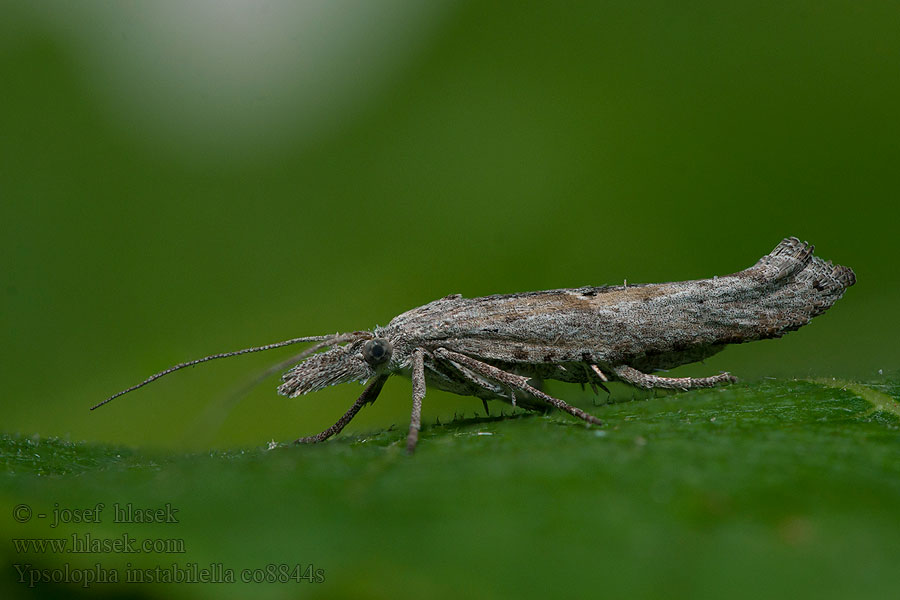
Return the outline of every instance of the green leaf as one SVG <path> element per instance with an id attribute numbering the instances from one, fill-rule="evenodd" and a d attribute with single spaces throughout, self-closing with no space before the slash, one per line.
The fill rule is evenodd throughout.
<path id="1" fill-rule="evenodd" d="M 536 597 L 564 594 L 569 597 L 832 598 L 894 597 L 900 581 L 900 381 L 865 383 L 830 380 L 770 381 L 593 406 L 585 396 L 581 404 L 608 424 L 589 427 L 560 413 L 460 418 L 448 424 L 424 426 L 416 456 L 405 456 L 405 428 L 338 437 L 317 446 L 260 448 L 182 455 L 13 435 L 0 437 L 3 471 L 3 533 L 6 540 L 80 536 L 161 540 L 160 545 L 183 543 L 185 553 L 21 553 L 7 540 L 8 562 L 40 569 L 101 569 L 145 577 L 190 576 L 206 567 L 212 575 L 232 571 L 236 583 L 142 585 L 134 590 L 150 597 L 296 597 L 302 595 L 373 598 Z M 178 523 L 114 523 L 115 505 L 174 510 Z M 51 528 L 54 508 L 93 510 L 100 523 L 65 523 Z M 13 594 L 28 590 L 15 569 L 6 570 L 5 584 Z M 116 590 L 111 583 L 67 586 L 66 591 L 93 593 Z M 21 524 L 9 515 L 21 504 L 31 507 L 33 518 Z M 250 574 L 273 582 L 241 584 L 243 569 Z M 40 582 L 34 588 L 51 594 L 62 585 Z M 310 581 L 321 568 L 324 582 Z"/>

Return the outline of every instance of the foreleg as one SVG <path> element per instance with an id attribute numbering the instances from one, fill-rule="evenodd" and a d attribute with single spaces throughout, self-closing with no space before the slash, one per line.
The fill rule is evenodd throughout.
<path id="1" fill-rule="evenodd" d="M 317 443 L 325 440 L 341 431 L 356 415 L 365 404 L 374 402 L 377 398 L 381 390 L 389 375 L 385 374 L 378 376 L 368 384 L 360 396 L 347 412 L 334 424 L 329 428 L 314 436 L 302 437 L 295 441 L 296 444 L 305 443 Z"/>

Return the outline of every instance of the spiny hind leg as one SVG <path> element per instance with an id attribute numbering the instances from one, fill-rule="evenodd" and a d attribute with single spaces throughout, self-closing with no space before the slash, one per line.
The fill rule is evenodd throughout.
<path id="1" fill-rule="evenodd" d="M 441 348 L 435 351 L 436 355 L 449 361 L 463 365 L 481 376 L 505 385 L 514 390 L 520 390 L 576 417 L 593 424 L 602 425 L 600 420 L 578 408 L 570 405 L 531 386 L 527 383 L 528 377 L 513 374 L 468 356 Z"/>
<path id="2" fill-rule="evenodd" d="M 737 382 L 737 378 L 729 373 L 724 372 L 714 376 L 699 378 L 683 377 L 685 378 L 661 377 L 645 373 L 626 365 L 622 365 L 612 369 L 618 378 L 627 383 L 637 387 L 648 389 L 658 388 L 684 390 L 713 387 L 720 384 Z"/>
<path id="3" fill-rule="evenodd" d="M 380 375 L 370 382 L 356 401 L 344 415 L 335 423 L 329 428 L 314 436 L 304 437 L 295 440 L 295 444 L 308 443 L 317 443 L 325 440 L 341 431 L 356 415 L 365 404 L 374 402 L 377 398 L 384 384 L 388 378 L 388 375 Z"/>

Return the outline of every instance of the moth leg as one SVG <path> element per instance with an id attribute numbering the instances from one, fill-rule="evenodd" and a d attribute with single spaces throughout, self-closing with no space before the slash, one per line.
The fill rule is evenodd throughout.
<path id="1" fill-rule="evenodd" d="M 483 389 L 493 393 L 502 397 L 505 393 L 503 387 L 487 380 L 482 377 L 468 368 L 457 362 L 448 359 L 450 363 L 456 371 L 461 376 L 475 387 Z M 487 411 L 486 399 L 482 399 L 485 404 L 485 410 Z M 512 402 L 515 406 L 515 398 L 512 396 Z"/>
<path id="2" fill-rule="evenodd" d="M 608 389 L 603 383 L 608 382 L 608 378 L 599 368 L 596 364 L 590 364 L 590 368 L 592 369 L 593 373 L 597 375 L 601 381 L 600 382 L 592 383 L 591 384 L 594 389 L 594 393 L 597 394 L 595 385 L 600 387 L 602 389 L 608 394 L 611 392 Z"/>
<path id="3" fill-rule="evenodd" d="M 436 354 L 453 362 L 462 364 L 480 375 L 527 393 L 553 406 L 585 421 L 593 424 L 602 425 L 600 420 L 578 408 L 570 405 L 531 386 L 527 383 L 528 377 L 513 374 L 465 355 L 454 352 L 442 348 L 435 351 Z"/>
<path id="4" fill-rule="evenodd" d="M 294 444 L 309 443 L 317 443 L 325 440 L 341 431 L 356 415 L 365 404 L 374 402 L 377 398 L 384 384 L 388 378 L 387 374 L 378 376 L 369 383 L 357 400 L 341 418 L 329 428 L 314 436 L 304 437 L 295 440 Z"/>
<path id="5" fill-rule="evenodd" d="M 625 364 L 612 369 L 621 380 L 634 386 L 646 389 L 656 388 L 686 390 L 696 388 L 706 388 L 713 387 L 721 383 L 735 383 L 738 378 L 726 372 L 714 376 L 699 378 L 693 378 L 685 377 L 681 378 L 661 377 L 644 373 Z"/>
<path id="6" fill-rule="evenodd" d="M 421 424 L 421 415 L 422 401 L 425 395 L 426 389 L 424 371 L 424 349 L 418 348 L 413 352 L 412 359 L 412 371 L 411 375 L 412 383 L 413 402 L 410 425 L 407 440 L 407 453 L 412 454 L 417 444 L 419 431 Z"/>
<path id="7" fill-rule="evenodd" d="M 487 381 L 461 365 L 450 361 L 457 373 L 476 387 L 485 389 L 501 396 L 504 394 L 504 390 L 499 386 Z M 446 381 L 452 380 L 444 373 L 431 364 L 426 363 L 425 368 L 429 370 Z M 486 415 L 490 417 L 489 407 L 486 399 L 482 398 L 482 400 Z M 514 407 L 515 405 L 515 396 L 510 394 Z"/>
<path id="8" fill-rule="evenodd" d="M 491 382 L 459 363 L 447 358 L 447 359 L 460 375 L 474 385 L 499 396 L 504 396 L 504 391 L 503 387 Z M 507 394 L 513 407 L 517 407 L 517 400 L 513 389 L 509 388 Z M 482 398 L 483 405 L 487 416 L 490 416 L 486 398 Z"/>

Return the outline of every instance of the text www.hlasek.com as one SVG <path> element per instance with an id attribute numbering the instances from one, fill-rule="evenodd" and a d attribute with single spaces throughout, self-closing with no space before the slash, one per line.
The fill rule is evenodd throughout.
<path id="1" fill-rule="evenodd" d="M 135 538 L 127 533 L 111 538 L 93 536 L 89 533 L 79 534 L 74 534 L 70 536 L 61 538 L 16 538 L 12 539 L 15 550 L 18 554 L 32 553 L 43 554 L 47 553 L 60 554 L 64 553 L 75 554 L 118 554 L 141 553 L 182 554 L 186 552 L 184 540 L 180 538 Z"/>

